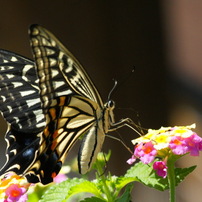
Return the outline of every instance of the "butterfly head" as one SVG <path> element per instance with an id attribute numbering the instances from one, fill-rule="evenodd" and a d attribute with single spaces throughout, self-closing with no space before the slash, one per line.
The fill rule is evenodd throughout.
<path id="1" fill-rule="evenodd" d="M 107 103 L 106 101 L 105 107 L 110 110 L 113 110 L 115 107 L 115 102 L 114 101 L 110 99 L 110 101 L 109 99 Z"/>

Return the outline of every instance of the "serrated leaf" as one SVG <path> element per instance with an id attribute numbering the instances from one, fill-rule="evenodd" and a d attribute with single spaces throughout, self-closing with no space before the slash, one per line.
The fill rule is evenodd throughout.
<path id="1" fill-rule="evenodd" d="M 83 182 L 85 180 L 81 179 L 73 178 L 74 179 L 69 179 L 65 181 L 64 181 L 59 184 L 54 185 L 49 188 L 42 197 L 42 199 L 38 202 L 60 202 L 64 201 L 64 200 L 68 194 L 69 191 L 71 187 L 75 186 L 75 185 Z"/>
<path id="2" fill-rule="evenodd" d="M 139 180 L 135 177 L 128 177 L 122 176 L 118 178 L 117 177 L 116 184 L 116 189 L 119 190 L 120 190 L 128 184 L 135 181 L 137 181 Z"/>
<path id="3" fill-rule="evenodd" d="M 125 190 L 122 196 L 117 199 L 116 202 L 127 202 L 125 201 L 129 202 L 132 201 L 131 198 L 131 193 L 133 186 L 133 184 L 128 184 L 130 185 L 127 185 Z"/>
<path id="4" fill-rule="evenodd" d="M 106 200 L 103 200 L 99 198 L 95 197 L 90 197 L 92 198 L 84 198 L 86 199 L 79 201 L 82 202 L 106 202 Z"/>
<path id="5" fill-rule="evenodd" d="M 68 193 L 67 197 L 70 197 L 76 194 L 84 192 L 90 193 L 101 199 L 103 199 L 103 198 L 100 191 L 95 184 L 95 183 L 89 181 L 85 181 L 81 183 L 71 187 L 71 188 Z"/>
<path id="6" fill-rule="evenodd" d="M 166 177 L 164 180 L 164 178 L 157 176 L 152 167 L 151 164 L 144 164 L 141 162 L 139 162 L 134 165 L 134 166 L 129 169 L 125 175 L 125 177 L 135 177 L 137 178 L 139 182 L 143 183 L 143 184 L 152 188 L 154 188 L 162 191 L 168 188 L 168 181 Z"/>
<path id="7" fill-rule="evenodd" d="M 184 168 L 175 168 L 176 180 L 176 185 L 177 185 L 184 180 L 185 177 L 192 172 L 193 172 L 193 170 L 197 167 L 195 166 L 190 166 L 192 167 Z"/>
<path id="8" fill-rule="evenodd" d="M 138 181 L 149 187 L 154 188 L 158 190 L 163 191 L 169 188 L 168 180 L 167 178 L 163 178 L 157 175 L 155 171 L 153 169 L 152 164 L 143 164 L 142 162 L 138 162 L 132 167 L 128 171 L 125 176 L 126 177 L 135 177 L 139 180 Z M 190 173 L 197 167 L 195 166 L 191 166 L 193 167 L 185 168 L 175 168 L 176 184 L 176 186 Z"/>

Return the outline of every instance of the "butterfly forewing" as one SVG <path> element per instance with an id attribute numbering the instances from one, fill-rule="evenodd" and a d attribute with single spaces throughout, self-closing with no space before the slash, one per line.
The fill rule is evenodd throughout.
<path id="1" fill-rule="evenodd" d="M 50 97 L 49 93 L 51 93 L 51 97 L 53 98 L 57 96 L 76 94 L 86 97 L 96 102 L 99 106 L 103 106 L 102 101 L 97 91 L 92 82 L 83 68 L 74 56 L 57 40 L 55 36 L 45 29 L 41 27 L 36 25 L 32 25 L 30 29 L 30 38 L 34 56 L 38 69 L 38 73 L 40 80 L 40 84 L 42 89 L 43 99 L 47 99 Z M 46 104 L 46 100 L 44 101 Z"/>
<path id="2" fill-rule="evenodd" d="M 80 136 L 84 134 L 88 135 L 92 126 L 97 127 L 97 122 L 95 121 L 99 119 L 101 112 L 102 101 L 96 89 L 87 75 L 77 60 L 72 55 L 52 34 L 45 29 L 34 24 L 30 29 L 30 37 L 33 54 L 36 62 L 37 72 L 39 79 L 40 96 L 41 98 L 43 111 L 46 118 L 46 126 L 42 134 L 39 153 L 34 163 L 30 166 L 29 173 L 34 173 L 38 176 L 40 181 L 45 184 L 52 181 L 52 176 L 58 173 L 65 158 L 69 150 Z M 100 139 L 95 135 L 95 146 L 91 149 L 91 153 L 88 155 L 94 155 L 94 148 L 97 154 L 96 146 Z M 88 165 L 89 169 L 92 163 L 92 158 L 91 156 Z"/>

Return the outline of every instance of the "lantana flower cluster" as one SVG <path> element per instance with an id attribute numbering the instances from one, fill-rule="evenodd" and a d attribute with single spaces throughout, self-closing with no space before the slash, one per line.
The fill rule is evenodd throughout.
<path id="1" fill-rule="evenodd" d="M 5 202 L 26 202 L 28 198 L 27 196 L 27 192 L 30 185 L 25 178 L 19 176 L 13 173 L 9 173 L 2 179 L 0 179 L 0 201 Z"/>
<path id="2" fill-rule="evenodd" d="M 36 184 L 28 183 L 26 179 L 26 178 L 19 176 L 12 172 L 9 173 L 1 176 L 0 181 L 0 202 L 26 202 L 28 199 L 28 192 L 30 195 L 33 191 L 34 192 L 35 187 L 34 185 Z M 63 166 L 61 170 L 61 174 L 60 172 L 53 180 L 54 183 L 59 183 L 67 179 L 66 173 L 70 172 L 70 167 L 68 166 Z M 43 190 L 43 188 L 45 186 L 41 186 Z"/>
<path id="3" fill-rule="evenodd" d="M 195 128 L 195 124 L 188 126 L 163 127 L 158 130 L 149 129 L 147 134 L 136 139 L 132 140 L 132 142 L 135 146 L 133 156 L 126 162 L 129 164 L 135 163 L 136 159 L 140 159 L 144 164 L 148 164 L 152 162 L 157 158 L 161 161 L 155 161 L 153 164 L 153 168 L 158 173 L 156 174 L 166 179 L 167 173 L 167 162 L 168 158 L 179 155 L 180 156 L 190 153 L 191 156 L 199 156 L 199 153 L 202 149 L 202 138 L 197 135 L 197 134 L 191 130 Z"/>

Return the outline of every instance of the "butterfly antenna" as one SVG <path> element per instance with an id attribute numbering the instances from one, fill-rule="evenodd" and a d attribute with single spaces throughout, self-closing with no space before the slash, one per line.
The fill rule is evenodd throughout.
<path id="1" fill-rule="evenodd" d="M 135 71 L 135 65 L 130 72 L 125 75 L 124 74 L 124 79 L 123 77 L 120 79 L 118 80 L 120 80 L 119 85 L 118 84 L 118 83 L 117 80 L 113 79 L 114 81 L 114 85 L 110 92 L 108 96 L 108 100 L 110 100 L 112 96 L 112 94 L 114 94 L 120 87 L 121 86 L 127 81 L 128 81 L 128 79 L 132 76 Z M 118 85 L 118 88 L 117 86 Z"/>
<path id="2" fill-rule="evenodd" d="M 117 80 L 113 79 L 114 81 L 114 85 L 109 93 L 108 98 L 108 100 L 110 100 L 112 96 L 113 92 L 114 93 L 118 83 Z"/>

